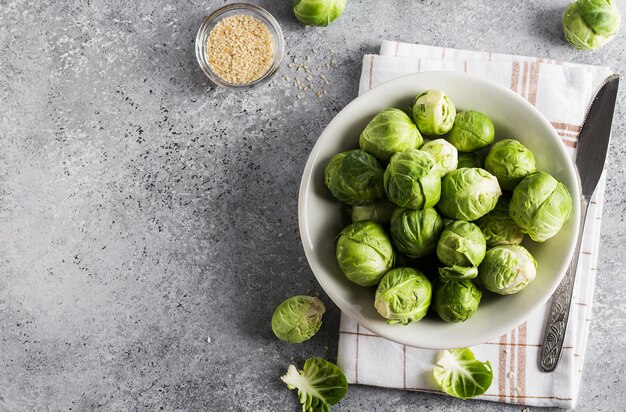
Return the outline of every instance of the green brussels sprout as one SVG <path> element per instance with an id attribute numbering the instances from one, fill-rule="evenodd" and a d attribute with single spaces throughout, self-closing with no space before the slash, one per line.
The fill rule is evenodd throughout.
<path id="1" fill-rule="evenodd" d="M 411 148 L 417 148 L 421 147 L 423 143 L 423 139 L 416 126 L 407 114 L 400 109 L 390 108 L 376 115 L 369 123 L 361 134 L 359 140 L 359 144 L 361 149 L 373 155 L 382 163 L 387 163 L 393 154 Z"/>
<path id="2" fill-rule="evenodd" d="M 473 152 L 488 146 L 494 141 L 495 133 L 493 124 L 489 118 L 481 112 L 475 111 L 465 111 L 458 114 L 454 121 L 454 125 L 445 138 L 461 152 Z"/>
<path id="3" fill-rule="evenodd" d="M 382 279 L 376 291 L 374 305 L 379 314 L 386 319 L 388 324 L 401 324 L 405 325 L 411 322 L 420 321 L 426 314 L 432 298 L 432 287 L 430 282 L 427 277 L 418 270 L 404 267 L 391 270 Z"/>
<path id="4" fill-rule="evenodd" d="M 435 160 L 429 153 L 415 149 L 408 149 L 393 155 L 384 173 L 384 187 L 389 199 L 398 206 L 414 209 L 421 209 L 434 206 L 439 200 L 441 192 L 441 180 L 436 170 Z"/>
<path id="5" fill-rule="evenodd" d="M 458 281 L 452 280 L 450 281 L 443 281 L 438 284 L 435 291 L 434 304 L 434 308 L 437 313 L 444 321 L 452 323 L 464 322 L 472 316 L 478 308 L 482 295 L 482 293 L 471 280 L 460 280 Z"/>
<path id="6" fill-rule="evenodd" d="M 347 0 L 292 0 L 292 5 L 294 13 L 297 19 L 305 25 L 318 26 L 327 26 L 341 15 L 347 3 Z"/>
<path id="7" fill-rule="evenodd" d="M 309 358 L 305 362 L 302 370 L 299 371 L 294 365 L 290 365 L 285 375 L 281 376 L 281 380 L 285 383 L 290 390 L 297 389 L 298 396 L 299 400 L 303 407 L 302 412 L 330 412 L 330 406 L 336 404 L 344 398 L 348 388 L 346 376 L 338 366 L 321 358 Z"/>
<path id="8" fill-rule="evenodd" d="M 397 209 L 393 214 L 391 220 L 391 238 L 398 251 L 412 258 L 417 258 L 433 252 L 436 248 L 437 242 L 443 230 L 444 226 L 443 222 L 441 218 L 434 208 L 426 208 L 422 210 L 406 209 Z"/>
<path id="9" fill-rule="evenodd" d="M 457 169 L 464 168 L 484 168 L 483 160 L 478 152 L 458 152 L 458 162 Z"/>
<path id="10" fill-rule="evenodd" d="M 445 134 L 452 128 L 456 114 L 455 106 L 449 97 L 441 91 L 430 89 L 416 96 L 413 106 L 413 120 L 417 125 L 420 132 L 429 136 L 437 136 Z"/>
<path id="11" fill-rule="evenodd" d="M 497 179 L 502 190 L 512 191 L 519 182 L 525 177 L 536 170 L 535 159 L 533 153 L 520 142 L 512 139 L 506 139 L 497 142 L 492 146 L 485 159 L 485 169 L 494 175 Z"/>
<path id="12" fill-rule="evenodd" d="M 456 148 L 444 139 L 438 139 L 427 142 L 423 145 L 420 150 L 425 151 L 431 154 L 435 160 L 439 175 L 443 177 L 444 176 L 457 168 L 458 160 L 458 152 Z"/>
<path id="13" fill-rule="evenodd" d="M 493 377 L 493 371 L 489 361 L 485 362 L 476 359 L 472 351 L 468 348 L 462 348 L 442 351 L 437 360 L 437 367 L 434 368 L 433 373 L 436 382 L 443 392 L 453 397 L 464 399 L 472 398 L 481 395 L 486 392 L 492 383 Z"/>
<path id="14" fill-rule="evenodd" d="M 493 209 L 502 193 L 497 178 L 485 170 L 478 168 L 462 168 L 451 172 L 443 178 L 441 188 L 441 199 L 438 204 L 439 211 L 446 217 L 456 220 L 460 220 L 473 221 L 485 215 Z"/>
<path id="15" fill-rule="evenodd" d="M 374 156 L 362 150 L 352 150 L 339 153 L 332 157 L 326 166 L 324 172 L 325 184 L 331 192 L 333 196 L 342 202 L 353 206 L 371 203 L 383 196 L 384 192 L 383 179 L 384 171 Z"/>
<path id="16" fill-rule="evenodd" d="M 517 293 L 527 286 L 536 276 L 536 269 L 537 263 L 531 254 L 522 245 L 504 245 L 502 246 L 497 246 L 488 250 L 483 261 L 479 267 L 479 279 L 484 288 L 492 292 L 503 295 L 507 295 Z"/>
<path id="17" fill-rule="evenodd" d="M 543 242 L 557 234 L 569 217 L 572 209 L 572 199 L 566 187 L 556 179 L 547 173 L 543 172 L 536 172 L 523 179 L 516 187 L 513 192 L 509 207 L 510 218 L 519 226 L 521 232 L 528 234 L 533 241 Z"/>
<path id="18" fill-rule="evenodd" d="M 389 238 L 380 224 L 372 221 L 363 221 L 350 224 L 342 230 L 337 239 L 336 246 L 336 256 L 338 264 L 342 271 L 349 280 L 361 286 L 368 287 L 378 284 L 383 275 L 392 268 L 395 262 L 395 253 Z"/>
<path id="19" fill-rule="evenodd" d="M 464 280 L 476 278 L 478 275 L 478 268 L 475 266 L 469 267 L 455 266 L 450 267 L 444 267 L 438 269 L 441 280 Z"/>
<path id="20" fill-rule="evenodd" d="M 524 234 L 517 225 L 511 218 L 509 214 L 509 198 L 502 196 L 498 201 L 495 208 L 490 212 L 476 221 L 476 223 L 485 236 L 487 247 L 491 247 L 501 245 L 519 244 L 523 241 Z"/>
<path id="21" fill-rule="evenodd" d="M 353 222 L 368 220 L 374 221 L 381 224 L 388 224 L 391 220 L 392 214 L 396 208 L 396 205 L 386 199 L 383 199 L 371 204 L 355 206 L 351 208 L 351 218 Z"/>
<path id="22" fill-rule="evenodd" d="M 562 20 L 563 29 L 566 40 L 577 49 L 584 50 L 588 50 L 597 48 L 605 44 L 614 38 L 619 29 L 621 21 L 621 16 L 616 4 L 611 0 L 578 0 L 567 7 L 564 13 Z"/>
<path id="23" fill-rule="evenodd" d="M 486 249 L 486 244 L 485 239 L 480 229 L 475 224 L 464 221 L 457 221 L 445 227 L 439 239 L 436 250 L 439 260 L 446 265 L 466 267 L 477 266 L 481 263 L 485 255 Z"/>
<path id="24" fill-rule="evenodd" d="M 292 343 L 300 343 L 309 339 L 317 333 L 321 326 L 322 322 L 322 317 L 325 311 L 325 307 L 322 301 L 315 297 L 300 295 L 288 298 L 279 305 L 274 312 L 271 323 L 272 329 L 274 333 L 280 340 Z"/>

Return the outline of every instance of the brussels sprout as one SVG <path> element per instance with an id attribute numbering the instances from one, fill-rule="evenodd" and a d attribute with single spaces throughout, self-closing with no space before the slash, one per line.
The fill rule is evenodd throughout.
<path id="1" fill-rule="evenodd" d="M 445 216 L 452 219 L 459 220 L 473 221 L 485 215 L 493 209 L 502 193 L 496 177 L 483 169 L 477 168 L 462 168 L 451 172 L 443 178 L 441 190 L 441 199 L 438 205 L 439 210 Z"/>
<path id="2" fill-rule="evenodd" d="M 395 260 L 395 254 L 390 240 L 380 224 L 370 221 L 354 222 L 344 228 L 337 238 L 336 247 L 336 255 L 337 261 L 342 271 L 349 280 L 361 286 L 368 287 L 378 284 L 383 275 L 393 267 Z"/>
<path id="3" fill-rule="evenodd" d="M 457 169 L 464 168 L 483 168 L 484 165 L 482 157 L 480 156 L 478 152 L 459 152 L 458 155 L 458 162 Z"/>
<path id="4" fill-rule="evenodd" d="M 376 115 L 369 123 L 361 134 L 359 140 L 359 144 L 361 149 L 373 155 L 382 163 L 387 163 L 393 154 L 411 148 L 417 148 L 421 147 L 423 143 L 423 139 L 417 128 L 409 116 L 400 109 L 390 108 Z"/>
<path id="5" fill-rule="evenodd" d="M 441 180 L 436 171 L 435 161 L 429 153 L 415 149 L 407 149 L 392 156 L 391 160 L 384 173 L 384 187 L 389 199 L 399 206 L 414 209 L 421 209 L 434 206 L 439 200 L 441 192 Z"/>
<path id="6" fill-rule="evenodd" d="M 426 314 L 432 298 L 432 287 L 428 278 L 419 271 L 411 268 L 397 268 L 388 272 L 381 281 L 376 291 L 375 298 L 375 307 L 379 314 L 386 319 L 388 324 L 401 324 L 405 325 L 411 322 L 420 321 Z"/>
<path id="7" fill-rule="evenodd" d="M 374 221 L 381 224 L 387 224 L 390 222 L 392 214 L 396 208 L 396 205 L 386 199 L 381 199 L 375 203 L 351 207 L 351 216 L 352 222 L 368 220 Z"/>
<path id="8" fill-rule="evenodd" d="M 440 280 L 464 280 L 476 278 L 478 275 L 478 268 L 474 266 L 471 267 L 453 266 L 451 267 L 444 267 L 438 269 L 440 276 Z"/>
<path id="9" fill-rule="evenodd" d="M 393 214 L 391 220 L 391 238 L 398 251 L 412 258 L 417 258 L 428 254 L 434 251 L 444 227 L 443 221 L 434 208 L 426 208 L 422 210 L 404 209 L 397 209 Z"/>
<path id="10" fill-rule="evenodd" d="M 535 159 L 533 153 L 520 142 L 512 139 L 505 139 L 494 144 L 485 158 L 485 169 L 494 175 L 497 179 L 502 190 L 512 191 L 519 182 L 526 176 L 536 170 L 535 163 Z"/>
<path id="11" fill-rule="evenodd" d="M 347 3 L 347 0 L 292 0 L 292 5 L 296 18 L 305 25 L 318 26 L 327 26 L 341 15 Z"/>
<path id="12" fill-rule="evenodd" d="M 276 309 L 272 318 L 272 329 L 275 335 L 282 341 L 293 343 L 300 343 L 309 339 L 320 329 L 322 322 L 322 316 L 325 311 L 325 307 L 322 301 L 315 297 L 300 295 L 289 298 L 281 303 Z"/>
<path id="13" fill-rule="evenodd" d="M 374 156 L 362 150 L 352 150 L 344 152 L 338 153 L 330 159 L 324 171 L 325 184 L 331 192 L 333 196 L 342 202 L 353 206 L 367 204 L 373 202 L 384 194 L 383 177 L 384 171 Z"/>
<path id="14" fill-rule="evenodd" d="M 479 228 L 473 223 L 462 221 L 456 221 L 444 228 L 437 245 L 437 255 L 440 261 L 446 265 L 451 266 L 460 266 L 465 267 L 478 266 L 482 261 L 485 255 L 486 247 L 485 239 Z"/>
<path id="15" fill-rule="evenodd" d="M 417 125 L 420 132 L 429 136 L 437 136 L 445 134 L 452 128 L 456 114 L 455 106 L 449 97 L 441 91 L 430 89 L 416 96 L 413 106 L 413 119 Z"/>
<path id="16" fill-rule="evenodd" d="M 498 201 L 494 210 L 477 220 L 476 223 L 485 236 L 487 247 L 491 247 L 500 245 L 519 244 L 523 241 L 524 234 L 511 218 L 509 214 L 509 199 L 503 196 Z"/>
<path id="17" fill-rule="evenodd" d="M 504 245 L 502 246 L 497 246 L 488 250 L 483 261 L 479 267 L 479 278 L 484 288 L 492 292 L 503 295 L 507 295 L 517 293 L 527 286 L 536 276 L 536 269 L 537 263 L 531 254 L 522 245 Z"/>
<path id="18" fill-rule="evenodd" d="M 443 281 L 438 284 L 436 288 L 434 300 L 434 309 L 444 321 L 452 323 L 464 322 L 472 316 L 477 309 L 481 299 L 482 293 L 471 280 L 462 280 L 458 281 L 453 280 L 449 281 Z"/>
<path id="19" fill-rule="evenodd" d="M 605 44 L 614 38 L 619 29 L 621 21 L 621 16 L 616 4 L 611 0 L 578 0 L 567 7 L 563 16 L 562 21 L 563 29 L 566 40 L 576 48 L 582 50 L 595 49 Z"/>
<path id="20" fill-rule="evenodd" d="M 485 362 L 476 359 L 470 348 L 463 348 L 462 349 L 444 350 L 440 355 L 436 364 L 440 366 L 435 367 L 433 372 L 435 380 L 443 392 L 451 396 L 462 399 L 467 399 L 475 397 L 485 393 L 492 383 L 493 371 L 489 361 Z"/>
<path id="21" fill-rule="evenodd" d="M 438 139 L 427 142 L 423 145 L 420 150 L 425 151 L 431 154 L 435 160 L 439 175 L 443 177 L 444 176 L 457 168 L 458 160 L 458 152 L 456 148 L 444 139 Z"/>
<path id="22" fill-rule="evenodd" d="M 481 112 L 473 111 L 465 111 L 458 114 L 454 121 L 454 125 L 445 138 L 461 152 L 473 152 L 488 146 L 494 141 L 495 133 L 493 124 L 489 118 Z"/>
<path id="23" fill-rule="evenodd" d="M 569 217 L 572 209 L 572 199 L 566 187 L 556 179 L 547 173 L 543 172 L 536 172 L 523 179 L 514 189 L 509 207 L 510 218 L 519 226 L 521 232 L 529 234 L 532 240 L 542 242 L 557 234 Z"/>
<path id="24" fill-rule="evenodd" d="M 281 380 L 286 383 L 288 388 L 292 390 L 297 388 L 299 401 L 303 405 L 302 412 L 330 412 L 330 405 L 334 405 L 343 399 L 347 391 L 348 387 L 347 379 L 344 374 L 338 366 L 321 358 L 310 358 L 305 361 L 303 370 L 299 371 L 294 365 L 290 365 L 285 375 L 281 376 Z"/>

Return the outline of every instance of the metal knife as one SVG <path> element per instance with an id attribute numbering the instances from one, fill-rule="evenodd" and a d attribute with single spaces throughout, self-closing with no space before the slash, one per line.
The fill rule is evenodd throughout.
<path id="1" fill-rule="evenodd" d="M 577 149 L 576 166 L 582 189 L 580 200 L 581 206 L 580 228 L 575 250 L 569 267 L 562 281 L 553 296 L 553 300 L 544 333 L 544 337 L 540 355 L 540 367 L 547 372 L 553 371 L 556 367 L 560 358 L 568 321 L 576 272 L 579 257 L 582 236 L 589 203 L 594 192 L 605 165 L 609 143 L 612 123 L 619 82 L 619 76 L 615 74 L 608 77 L 599 90 L 591 104 L 578 139 Z"/>

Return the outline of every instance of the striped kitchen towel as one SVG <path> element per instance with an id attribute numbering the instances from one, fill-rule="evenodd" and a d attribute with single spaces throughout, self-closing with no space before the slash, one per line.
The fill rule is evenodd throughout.
<path id="1" fill-rule="evenodd" d="M 388 41 L 382 43 L 380 55 L 364 55 L 359 91 L 360 94 L 388 80 L 412 73 L 441 70 L 463 72 L 491 80 L 510 88 L 525 98 L 547 117 L 561 137 L 573 160 L 575 159 L 577 138 L 593 95 L 611 71 L 606 67 L 580 65 L 547 59 L 445 48 Z M 575 404 L 581 377 L 592 311 L 591 307 L 595 282 L 605 179 L 603 175 L 591 203 L 581 249 L 569 325 L 567 331 L 562 359 L 554 373 L 544 373 L 540 369 L 537 361 L 541 344 L 545 320 L 550 306 L 550 301 L 530 316 L 527 321 L 500 337 L 471 348 L 478 359 L 491 361 L 495 378 L 488 391 L 477 399 L 526 405 L 572 408 Z M 350 383 L 431 392 L 439 392 L 431 374 L 438 351 L 419 349 L 399 344 L 380 338 L 342 314 L 340 328 L 338 362 L 345 372 Z"/>

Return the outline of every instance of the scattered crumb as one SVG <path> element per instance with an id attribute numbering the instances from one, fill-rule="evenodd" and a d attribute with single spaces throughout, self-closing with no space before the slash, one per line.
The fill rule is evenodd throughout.
<path id="1" fill-rule="evenodd" d="M 278 237 L 280 237 L 284 236 L 284 233 L 278 233 Z"/>
<path id="2" fill-rule="evenodd" d="M 207 343 L 211 343 L 212 341 L 211 337 L 209 335 L 207 338 Z"/>
<path id="3" fill-rule="evenodd" d="M 301 99 L 306 95 L 302 94 L 298 94 L 297 97 L 299 99 Z"/>
<path id="4" fill-rule="evenodd" d="M 306 60 L 309 61 L 311 60 L 309 55 L 308 57 L 307 55 Z"/>
<path id="5" fill-rule="evenodd" d="M 515 375 L 514 375 L 513 371 L 510 371 L 507 376 L 509 376 L 507 377 L 511 380 L 513 380 Z"/>
<path id="6" fill-rule="evenodd" d="M 515 392 L 519 392 L 518 393 L 520 392 L 520 388 L 516 386 L 514 388 Z"/>
<path id="7" fill-rule="evenodd" d="M 293 68 L 294 66 L 294 64 L 293 63 L 289 63 L 288 66 L 289 68 Z"/>
<path id="8" fill-rule="evenodd" d="M 330 68 L 330 64 L 328 62 L 326 65 L 327 70 L 328 69 Z"/>
<path id="9" fill-rule="evenodd" d="M 290 81 L 290 77 L 287 75 L 284 76 L 285 81 L 289 82 Z"/>
<path id="10" fill-rule="evenodd" d="M 336 59 L 332 59 L 331 62 L 331 64 L 336 65 L 337 63 Z"/>
<path id="11" fill-rule="evenodd" d="M 307 80 L 311 81 L 312 80 L 312 76 L 311 75 L 307 75 L 306 77 L 306 81 Z"/>
<path id="12" fill-rule="evenodd" d="M 526 407 L 521 411 L 524 412 L 530 412 L 530 409 L 527 407 Z"/>
<path id="13" fill-rule="evenodd" d="M 316 95 L 319 99 L 320 98 L 322 97 L 322 93 L 319 91 L 317 91 Z"/>

